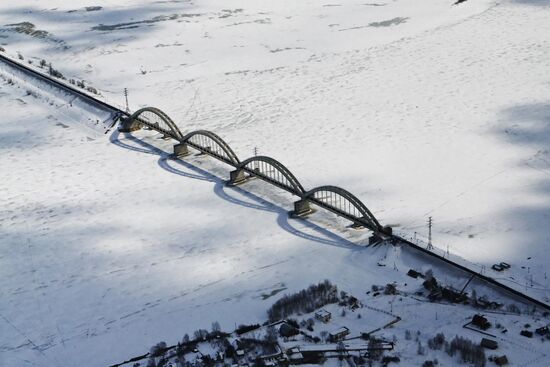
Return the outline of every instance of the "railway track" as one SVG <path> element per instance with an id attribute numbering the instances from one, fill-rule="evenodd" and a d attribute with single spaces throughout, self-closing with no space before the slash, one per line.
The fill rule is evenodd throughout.
<path id="1" fill-rule="evenodd" d="M 489 284 L 502 290 L 509 294 L 529 302 L 547 311 L 550 311 L 550 305 L 547 304 L 528 295 L 510 287 L 490 277 L 444 257 L 399 236 L 392 235 L 392 239 L 397 242 L 402 243 L 420 252 L 461 270 L 477 279 Z"/>
<path id="2" fill-rule="evenodd" d="M 92 96 L 67 83 L 58 80 L 44 73 L 42 73 L 24 64 L 18 62 L 0 53 L 0 62 L 19 70 L 43 82 L 47 83 L 68 93 L 70 93 L 79 97 L 96 107 L 112 112 L 118 116 L 129 116 L 128 113 L 106 102 Z"/>

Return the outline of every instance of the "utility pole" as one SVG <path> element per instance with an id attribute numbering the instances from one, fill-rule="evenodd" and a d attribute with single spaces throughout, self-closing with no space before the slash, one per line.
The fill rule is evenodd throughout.
<path id="1" fill-rule="evenodd" d="M 433 222 L 432 221 L 432 217 L 430 216 L 428 220 L 428 227 L 429 231 L 428 236 L 428 244 L 427 248 L 428 250 L 432 250 L 433 249 L 432 240 L 432 226 Z"/>
<path id="2" fill-rule="evenodd" d="M 124 92 L 126 107 L 126 112 L 130 112 L 129 108 L 128 97 L 128 89 L 126 88 L 124 88 Z"/>

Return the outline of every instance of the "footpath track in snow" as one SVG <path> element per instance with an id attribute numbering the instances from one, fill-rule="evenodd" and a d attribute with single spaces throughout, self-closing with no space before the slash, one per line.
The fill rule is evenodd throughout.
<path id="1" fill-rule="evenodd" d="M 253 157 L 243 161 L 228 159 L 224 153 L 229 157 L 232 152 L 228 145 L 215 134 L 207 131 L 198 131 L 183 135 L 169 117 L 161 111 L 153 112 L 157 117 L 161 117 L 163 122 L 167 122 L 172 131 L 160 127 L 158 123 L 151 123 L 148 119 L 140 118 L 142 110 L 157 110 L 149 108 L 137 111 L 132 115 L 106 102 L 102 101 L 67 84 L 63 83 L 3 55 L 0 55 L 0 61 L 6 65 L 52 86 L 82 99 L 86 102 L 97 108 L 110 112 L 113 124 L 120 120 L 125 121 L 130 124 L 137 121 L 138 127 L 144 125 L 163 134 L 168 137 L 178 141 L 180 145 L 188 145 L 200 151 L 236 168 L 235 175 L 243 171 L 250 175 L 261 179 L 300 197 L 302 203 L 309 201 L 353 222 L 358 225 L 366 227 L 382 237 L 395 243 L 404 244 L 424 254 L 435 258 L 473 276 L 477 279 L 546 310 L 550 310 L 550 305 L 508 286 L 465 265 L 449 259 L 414 243 L 398 235 L 390 234 L 387 227 L 382 227 L 366 207 L 354 196 L 345 190 L 330 186 L 326 186 L 306 191 L 286 168 L 270 157 Z M 313 195 L 318 192 L 326 196 L 330 189 L 336 195 L 341 195 L 341 198 L 331 197 L 335 201 L 344 199 L 348 201 L 346 210 L 346 204 L 338 206 L 326 201 L 323 197 Z M 211 139 L 223 148 L 220 152 L 213 151 L 208 141 L 197 142 L 190 139 L 198 134 Z M 279 170 L 281 174 L 274 177 L 265 173 L 266 168 Z M 258 163 L 263 161 L 266 165 L 252 168 L 248 163 Z M 234 181 L 244 181 L 244 177 L 235 177 Z M 306 202 L 306 211 L 310 210 Z M 350 209 L 350 204 L 355 208 Z"/>

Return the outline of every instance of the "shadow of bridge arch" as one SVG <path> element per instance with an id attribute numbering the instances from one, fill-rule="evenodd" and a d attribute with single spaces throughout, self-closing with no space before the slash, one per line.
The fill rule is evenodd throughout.
<path id="1" fill-rule="evenodd" d="M 117 146 L 126 149 L 146 154 L 152 154 L 160 156 L 157 162 L 159 167 L 171 173 L 184 177 L 197 180 L 210 182 L 214 184 L 213 191 L 220 198 L 230 203 L 252 209 L 273 213 L 277 215 L 277 224 L 285 231 L 295 236 L 311 241 L 327 245 L 347 248 L 357 250 L 362 248 L 352 242 L 318 225 L 307 220 L 300 220 L 300 223 L 304 226 L 318 234 L 316 235 L 304 232 L 292 225 L 291 221 L 288 216 L 288 211 L 284 208 L 268 201 L 240 187 L 235 186 L 228 188 L 225 180 L 188 162 L 173 158 L 171 154 L 144 141 L 129 134 L 125 135 L 125 138 L 140 146 L 138 147 L 125 143 L 119 139 L 120 135 L 119 131 L 113 131 L 110 137 L 110 141 Z M 251 200 L 246 201 L 229 194 L 229 191 L 237 193 Z M 192 173 L 183 170 L 175 165 L 181 166 Z"/>

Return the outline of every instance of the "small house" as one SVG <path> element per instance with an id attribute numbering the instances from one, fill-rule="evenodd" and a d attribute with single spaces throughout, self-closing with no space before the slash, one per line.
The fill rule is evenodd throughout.
<path id="1" fill-rule="evenodd" d="M 320 311 L 315 312 L 315 318 L 325 323 L 329 322 L 331 319 L 331 313 L 323 309 L 319 310 Z"/>
<path id="2" fill-rule="evenodd" d="M 498 366 L 503 366 L 508 365 L 508 361 L 506 355 L 502 355 L 504 356 L 497 357 L 494 359 L 494 363 Z"/>
<path id="3" fill-rule="evenodd" d="M 498 348 L 498 344 L 497 341 L 485 338 L 482 338 L 480 345 L 485 348 L 489 349 L 494 350 Z"/>
<path id="4" fill-rule="evenodd" d="M 530 338 L 534 337 L 533 336 L 533 332 L 532 332 L 528 330 L 522 330 L 520 333 L 520 335 Z"/>
<path id="5" fill-rule="evenodd" d="M 329 340 L 331 340 L 333 342 L 344 340 L 347 335 L 349 335 L 350 332 L 348 328 L 346 327 L 342 327 L 330 333 L 329 334 Z"/>
<path id="6" fill-rule="evenodd" d="M 304 361 L 304 357 L 303 355 L 298 347 L 294 347 L 287 350 L 288 359 L 288 363 L 291 364 L 300 364 Z"/>
<path id="7" fill-rule="evenodd" d="M 476 326 L 483 330 L 486 330 L 491 327 L 491 325 L 489 321 L 483 315 L 477 314 L 473 316 L 471 323 Z"/>
<path id="8" fill-rule="evenodd" d="M 351 310 L 355 310 L 363 306 L 362 305 L 360 302 L 356 297 L 350 296 L 348 300 L 348 304 Z"/>
<path id="9" fill-rule="evenodd" d="M 424 277 L 423 274 L 412 269 L 408 269 L 410 270 L 407 273 L 407 275 L 413 278 L 417 279 L 419 277 Z"/>

